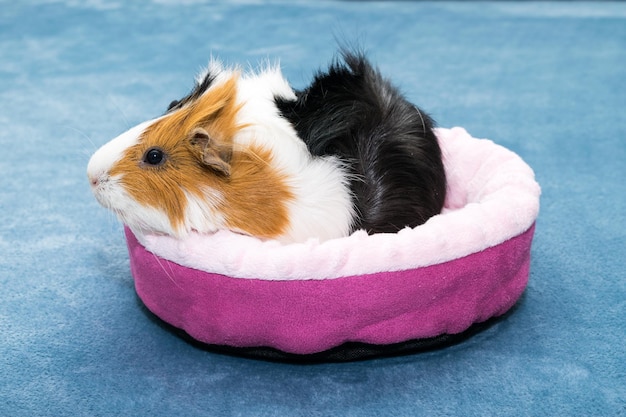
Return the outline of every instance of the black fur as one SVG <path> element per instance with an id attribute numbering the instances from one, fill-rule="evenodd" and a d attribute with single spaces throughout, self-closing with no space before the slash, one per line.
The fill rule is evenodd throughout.
<path id="1" fill-rule="evenodd" d="M 434 124 L 431 118 L 409 102 L 361 55 L 343 52 L 343 60 L 332 64 L 327 72 L 319 72 L 309 87 L 297 93 L 297 100 L 291 101 L 276 97 L 275 102 L 283 116 L 291 122 L 314 156 L 335 155 L 346 162 L 352 171 L 351 187 L 358 216 L 353 229 L 365 229 L 368 233 L 395 232 L 407 226 L 415 227 L 442 210 L 446 191 L 446 179 L 440 150 L 433 128 Z"/>
<path id="2" fill-rule="evenodd" d="M 170 103 L 167 109 L 166 113 L 168 113 L 181 108 L 186 104 L 194 101 L 201 97 L 204 92 L 207 91 L 214 81 L 215 79 L 215 75 L 208 72 L 201 81 L 197 83 L 192 91 L 188 95 L 184 97 L 179 100 L 175 100 Z"/>

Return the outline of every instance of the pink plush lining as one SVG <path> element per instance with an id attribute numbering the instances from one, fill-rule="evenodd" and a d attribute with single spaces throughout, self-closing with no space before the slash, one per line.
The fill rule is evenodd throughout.
<path id="1" fill-rule="evenodd" d="M 350 341 L 374 344 L 388 344 L 463 332 L 473 324 L 503 314 L 515 304 L 525 289 L 529 274 L 530 250 L 539 203 L 540 190 L 529 167 L 515 154 L 489 141 L 471 138 L 462 128 L 437 130 L 444 153 L 449 186 L 445 212 L 421 226 L 394 234 L 368 236 L 360 232 L 349 237 L 320 243 L 314 240 L 302 244 L 284 245 L 226 232 L 208 236 L 193 236 L 182 242 L 166 237 L 136 236 L 126 228 L 131 268 L 138 295 L 149 309 L 162 319 L 202 342 L 237 347 L 270 347 L 296 354 L 309 354 L 324 351 Z"/>
<path id="2" fill-rule="evenodd" d="M 534 178 L 533 170 L 514 153 L 488 140 L 472 138 L 463 128 L 444 129 L 440 128 L 437 132 L 443 152 L 448 184 L 448 193 L 443 213 L 413 229 L 405 229 L 396 234 L 381 234 L 369 236 L 361 230 L 348 237 L 322 242 L 313 239 L 301 244 L 282 245 L 275 241 L 266 241 L 225 231 L 210 236 L 194 234 L 182 241 L 169 237 L 137 234 L 137 239 L 148 251 L 186 267 L 236 278 L 252 278 L 264 280 L 315 280 L 412 269 L 434 265 L 460 258 L 500 244 L 529 230 L 538 214 L 540 189 Z"/>

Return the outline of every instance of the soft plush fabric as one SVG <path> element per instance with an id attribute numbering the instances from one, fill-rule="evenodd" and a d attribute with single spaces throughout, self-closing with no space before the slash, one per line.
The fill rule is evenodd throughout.
<path id="1" fill-rule="evenodd" d="M 0 415 L 7 416 L 543 416 L 621 416 L 626 412 L 626 319 L 626 163 L 626 4 L 615 2 L 297 2 L 267 3 L 182 1 L 27 0 L 2 2 L 0 9 L 0 307 Z M 336 47 L 335 37 L 360 43 L 385 74 L 397 82 L 408 98 L 429 111 L 441 127 L 462 126 L 475 137 L 488 138 L 518 154 L 533 169 L 543 192 L 532 247 L 528 287 L 510 315 L 457 345 L 424 353 L 351 363 L 298 366 L 240 358 L 197 349 L 152 318 L 136 297 L 122 225 L 92 198 L 85 174 L 87 160 L 97 147 L 133 125 L 162 113 L 170 102 L 189 91 L 194 76 L 214 53 L 226 62 L 255 65 L 262 60 L 281 61 L 286 76 L 298 87 L 306 85 L 315 68 L 326 66 Z"/>

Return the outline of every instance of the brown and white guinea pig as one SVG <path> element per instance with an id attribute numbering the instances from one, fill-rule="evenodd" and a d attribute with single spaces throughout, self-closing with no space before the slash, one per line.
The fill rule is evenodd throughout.
<path id="1" fill-rule="evenodd" d="M 124 223 L 137 232 L 165 234 L 181 238 L 191 232 L 210 233 L 225 229 L 266 239 L 276 239 L 286 243 L 303 241 L 313 237 L 323 240 L 345 236 L 358 229 L 365 229 L 368 233 L 395 232 L 405 227 L 417 226 L 442 210 L 446 191 L 446 182 L 441 153 L 431 118 L 405 99 L 362 55 L 343 51 L 341 59 L 334 62 L 327 71 L 318 73 L 310 86 L 301 91 L 294 91 L 275 66 L 251 75 L 211 62 L 190 93 L 180 100 L 172 102 L 164 115 L 137 125 L 104 145 L 91 157 L 87 171 L 93 192 L 100 204 L 116 213 Z"/>

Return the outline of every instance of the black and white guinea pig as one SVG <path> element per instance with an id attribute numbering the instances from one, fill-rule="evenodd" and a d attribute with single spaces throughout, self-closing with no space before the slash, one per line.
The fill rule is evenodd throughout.
<path id="1" fill-rule="evenodd" d="M 87 171 L 93 192 L 100 204 L 116 213 L 134 231 L 185 237 L 189 232 L 209 233 L 226 229 L 264 239 L 276 239 L 286 243 L 303 241 L 313 237 L 323 240 L 345 236 L 358 229 L 365 229 L 368 233 L 391 232 L 421 224 L 441 211 L 446 194 L 446 181 L 441 152 L 430 117 L 408 101 L 361 54 L 343 52 L 342 57 L 331 64 L 328 70 L 317 73 L 311 85 L 302 91 L 294 91 L 275 66 L 250 75 L 212 61 L 190 93 L 182 99 L 172 102 L 164 115 L 137 125 L 104 145 L 90 159 Z"/>

